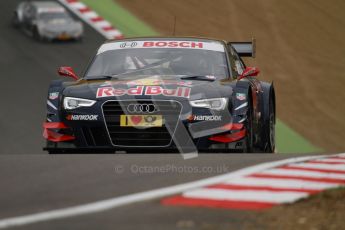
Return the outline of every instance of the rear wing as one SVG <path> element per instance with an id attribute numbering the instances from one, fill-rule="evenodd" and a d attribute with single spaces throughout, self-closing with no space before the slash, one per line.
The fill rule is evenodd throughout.
<path id="1" fill-rule="evenodd" d="M 256 50 L 256 40 L 253 38 L 251 42 L 228 42 L 228 46 L 229 46 L 233 47 L 240 57 L 251 57 L 255 58 Z"/>

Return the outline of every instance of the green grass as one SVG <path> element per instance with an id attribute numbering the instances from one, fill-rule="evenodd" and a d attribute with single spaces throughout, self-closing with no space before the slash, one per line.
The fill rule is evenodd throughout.
<path id="1" fill-rule="evenodd" d="M 276 138 L 277 144 L 276 142 L 278 152 L 281 153 L 297 153 L 322 152 L 323 150 L 311 144 L 311 143 L 298 133 L 296 132 L 281 121 L 277 119 L 276 130 Z"/>
<path id="2" fill-rule="evenodd" d="M 123 8 L 123 7 L 116 3 L 112 0 L 80 0 L 83 2 L 99 14 L 110 22 L 126 36 L 128 37 L 137 36 L 149 36 L 153 35 L 154 36 L 159 34 L 156 31 L 129 12 Z"/>
<path id="3" fill-rule="evenodd" d="M 82 1 L 103 17 L 110 22 L 123 33 L 126 37 L 139 36 L 153 36 L 160 35 L 154 29 L 140 20 L 113 0 L 80 0 Z M 306 153 L 319 152 L 323 150 L 313 145 L 310 142 L 290 128 L 282 122 L 278 120 L 276 128 L 277 148 L 279 153 Z"/>

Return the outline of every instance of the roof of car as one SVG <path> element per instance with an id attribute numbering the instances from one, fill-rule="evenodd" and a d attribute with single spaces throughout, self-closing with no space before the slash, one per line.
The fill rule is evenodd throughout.
<path id="1" fill-rule="evenodd" d="M 204 41 L 214 41 L 226 44 L 227 42 L 223 40 L 212 38 L 201 37 L 191 36 L 183 36 L 179 37 L 175 36 L 146 36 L 142 37 L 134 37 L 122 39 L 112 39 L 105 42 L 106 43 L 119 42 L 124 41 L 128 41 L 147 40 L 179 40 Z"/>

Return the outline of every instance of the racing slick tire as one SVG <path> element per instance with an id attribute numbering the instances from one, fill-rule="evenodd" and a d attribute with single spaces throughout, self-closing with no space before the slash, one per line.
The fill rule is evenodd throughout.
<path id="1" fill-rule="evenodd" d="M 269 153 L 274 153 L 275 151 L 275 129 L 276 117 L 275 115 L 273 98 L 271 97 L 270 96 L 269 105 L 269 119 L 267 120 L 267 124 L 265 124 L 265 131 L 264 129 L 266 140 L 266 146 L 264 150 L 264 152 Z"/>
<path id="2" fill-rule="evenodd" d="M 247 118 L 245 124 L 246 132 L 245 141 L 245 145 L 243 151 L 245 153 L 252 153 L 253 151 L 253 142 L 254 138 L 253 133 L 253 108 L 251 100 L 248 100 Z M 249 93 L 248 98 L 251 98 L 251 96 Z"/>
<path id="3" fill-rule="evenodd" d="M 264 100 L 265 106 L 263 112 L 263 124 L 261 138 L 262 144 L 261 142 L 260 152 L 269 153 L 274 153 L 275 151 L 275 126 L 276 122 L 275 101 L 275 95 L 273 85 L 270 85 L 269 90 L 264 95 Z"/>
<path id="4" fill-rule="evenodd" d="M 43 41 L 43 38 L 36 27 L 34 27 L 32 31 L 33 38 L 37 41 Z"/>

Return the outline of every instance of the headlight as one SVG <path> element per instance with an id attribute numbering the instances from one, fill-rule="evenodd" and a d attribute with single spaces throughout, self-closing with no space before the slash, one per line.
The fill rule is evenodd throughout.
<path id="1" fill-rule="evenodd" d="M 215 98 L 211 99 L 207 99 L 197 100 L 191 101 L 189 102 L 192 107 L 208 108 L 214 110 L 223 110 L 226 108 L 228 100 L 228 98 Z"/>
<path id="2" fill-rule="evenodd" d="M 75 109 L 81 107 L 89 107 L 95 104 L 96 102 L 97 101 L 87 99 L 77 98 L 69 97 L 65 97 L 64 100 L 64 108 L 68 110 Z"/>

